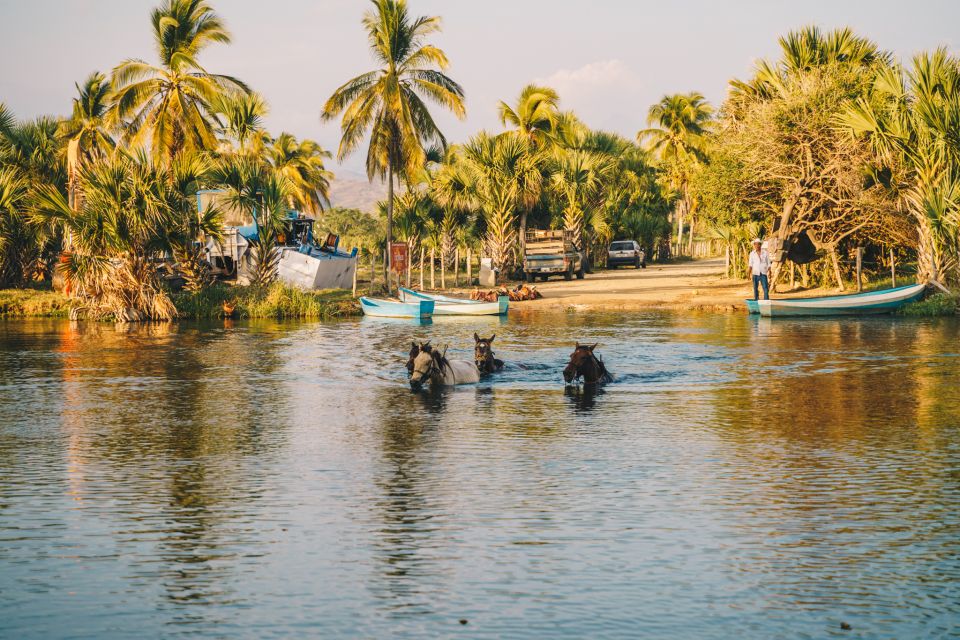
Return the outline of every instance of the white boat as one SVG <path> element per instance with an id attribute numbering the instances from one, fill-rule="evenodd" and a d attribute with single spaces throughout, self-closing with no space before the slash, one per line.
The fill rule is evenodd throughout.
<path id="1" fill-rule="evenodd" d="M 761 316 L 770 317 L 793 316 L 823 316 L 889 313 L 898 309 L 908 303 L 918 300 L 923 294 L 926 284 L 918 284 L 850 295 L 824 297 L 765 300 L 758 300 L 757 305 Z"/>
<path id="2" fill-rule="evenodd" d="M 435 303 L 434 316 L 449 315 L 466 315 L 471 316 L 494 315 L 506 315 L 509 307 L 509 298 L 501 295 L 496 302 L 487 302 L 456 298 L 433 294 L 427 294 L 400 287 L 399 295 L 401 300 L 405 302 L 413 302 L 427 300 Z"/>
<path id="3" fill-rule="evenodd" d="M 365 315 L 388 318 L 412 318 L 427 319 L 433 315 L 435 302 L 425 300 L 421 300 L 413 302 L 403 302 L 365 297 L 360 297 L 361 308 Z"/>

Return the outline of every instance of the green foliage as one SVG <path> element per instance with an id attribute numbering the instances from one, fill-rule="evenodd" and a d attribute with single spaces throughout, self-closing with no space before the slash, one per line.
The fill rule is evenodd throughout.
<path id="1" fill-rule="evenodd" d="M 264 318 L 287 319 L 299 318 L 326 319 L 361 315 L 359 304 L 347 290 L 334 290 L 307 291 L 275 282 L 268 286 L 230 286 L 218 283 L 199 292 L 185 292 L 174 295 L 173 300 L 181 318 L 198 319 L 224 318 L 224 302 L 233 308 L 233 316 L 240 318 Z"/>
<path id="2" fill-rule="evenodd" d="M 32 289 L 6 289 L 0 291 L 0 318 L 21 317 L 68 317 L 71 305 L 67 297 L 60 293 L 48 290 Z"/>
<path id="3" fill-rule="evenodd" d="M 903 315 L 918 317 L 928 317 L 951 316 L 960 315 L 960 296 L 941 293 L 937 293 L 922 300 L 904 306 L 899 313 Z"/>

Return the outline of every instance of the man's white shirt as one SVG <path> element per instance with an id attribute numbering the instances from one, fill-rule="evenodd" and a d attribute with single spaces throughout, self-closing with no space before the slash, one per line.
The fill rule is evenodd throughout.
<path id="1" fill-rule="evenodd" d="M 768 250 L 762 249 L 759 254 L 754 250 L 750 251 L 749 266 L 752 275 L 765 275 L 769 272 L 771 264 Z"/>

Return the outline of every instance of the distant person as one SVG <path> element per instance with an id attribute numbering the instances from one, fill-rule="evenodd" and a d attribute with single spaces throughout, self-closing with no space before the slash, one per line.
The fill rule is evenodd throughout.
<path id="1" fill-rule="evenodd" d="M 769 273 L 771 264 L 769 253 L 762 245 L 762 242 L 758 237 L 752 241 L 754 249 L 750 254 L 749 261 L 749 268 L 752 275 L 754 300 L 759 300 L 758 284 L 762 288 L 764 301 L 769 299 Z"/>

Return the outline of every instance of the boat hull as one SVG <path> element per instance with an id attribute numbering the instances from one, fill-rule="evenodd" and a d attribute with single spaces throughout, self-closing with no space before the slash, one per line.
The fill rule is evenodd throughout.
<path id="1" fill-rule="evenodd" d="M 428 300 L 435 303 L 434 316 L 459 315 L 473 316 L 496 315 L 506 315 L 509 308 L 509 297 L 500 295 L 497 302 L 484 302 L 451 298 L 444 296 L 425 294 L 407 289 L 400 288 L 400 299 L 406 302 L 414 302 L 420 300 Z"/>
<path id="2" fill-rule="evenodd" d="M 920 284 L 890 289 L 851 295 L 814 298 L 765 300 L 757 301 L 760 315 L 766 317 L 809 316 L 832 316 L 878 314 L 893 312 L 908 303 L 916 301 L 922 297 L 926 284 Z"/>
<path id="3" fill-rule="evenodd" d="M 364 314 L 373 317 L 396 318 L 415 318 L 424 319 L 432 317 L 435 305 L 434 301 L 423 300 L 407 303 L 373 298 L 361 297 L 360 302 Z"/>
<path id="4" fill-rule="evenodd" d="M 758 300 L 750 299 L 745 300 L 747 308 L 749 314 L 759 314 L 760 310 Z"/>

